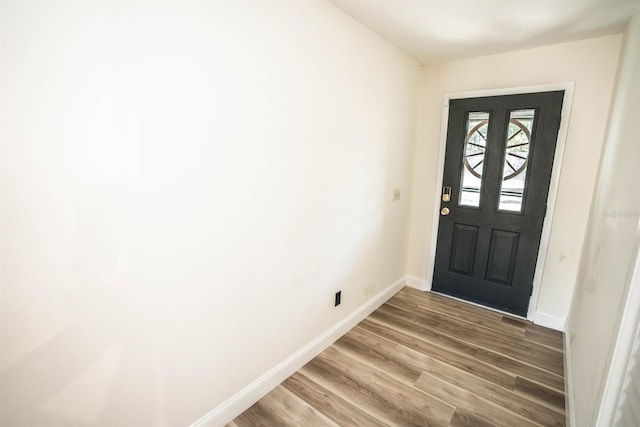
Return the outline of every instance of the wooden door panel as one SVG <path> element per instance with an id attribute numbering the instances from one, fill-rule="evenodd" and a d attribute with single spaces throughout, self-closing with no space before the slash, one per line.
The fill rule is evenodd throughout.
<path id="1" fill-rule="evenodd" d="M 487 267 L 486 279 L 493 282 L 507 286 L 512 286 L 520 233 L 493 229 L 491 239 Z"/>
<path id="2" fill-rule="evenodd" d="M 477 245 L 478 227 L 462 224 L 455 224 L 454 228 L 449 271 L 457 273 L 472 276 L 474 267 L 476 249 Z"/>

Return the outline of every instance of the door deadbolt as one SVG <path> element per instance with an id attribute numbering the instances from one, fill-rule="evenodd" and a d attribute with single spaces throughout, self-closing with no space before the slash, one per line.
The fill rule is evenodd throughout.
<path id="1" fill-rule="evenodd" d="M 444 186 L 443 188 L 442 197 L 442 201 L 445 202 L 449 202 L 451 198 L 451 187 L 449 186 Z"/>
<path id="2" fill-rule="evenodd" d="M 447 207 L 443 207 L 441 211 L 441 214 L 444 216 L 448 215 L 450 212 L 449 208 Z"/>

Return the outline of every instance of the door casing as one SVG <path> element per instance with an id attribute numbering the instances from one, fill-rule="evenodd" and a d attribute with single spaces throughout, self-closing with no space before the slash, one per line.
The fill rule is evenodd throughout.
<path id="1" fill-rule="evenodd" d="M 533 289 L 529 304 L 527 319 L 544 326 L 559 330 L 565 330 L 564 319 L 539 312 L 537 309 L 546 257 L 552 226 L 556 200 L 559 184 L 575 84 L 574 82 L 560 83 L 521 87 L 448 93 L 444 93 L 443 102 L 441 132 L 438 159 L 438 165 L 435 192 L 431 238 L 427 262 L 427 277 L 424 284 L 427 291 L 431 291 L 435 260 L 437 238 L 440 216 L 440 201 L 443 178 L 449 111 L 449 100 L 458 99 L 532 93 L 565 90 L 561 121 L 557 139 L 552 172 L 547 201 L 547 208 L 541 236 L 533 283 Z"/>

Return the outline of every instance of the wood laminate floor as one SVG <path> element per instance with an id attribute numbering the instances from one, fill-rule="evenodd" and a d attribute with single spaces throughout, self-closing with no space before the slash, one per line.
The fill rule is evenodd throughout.
<path id="1" fill-rule="evenodd" d="M 404 288 L 353 329 L 229 424 L 233 427 L 256 426 L 471 426 L 565 426 L 564 402 L 563 341 L 561 333 L 435 294 Z"/>

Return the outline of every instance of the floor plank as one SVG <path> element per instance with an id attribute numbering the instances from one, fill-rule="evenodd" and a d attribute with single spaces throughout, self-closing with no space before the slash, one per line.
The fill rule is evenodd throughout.
<path id="1" fill-rule="evenodd" d="M 546 329 L 523 320 L 435 294 L 404 288 L 358 325 L 230 423 L 228 427 L 301 425 L 316 426 L 489 426 L 564 426 L 563 333 Z"/>
<path id="2" fill-rule="evenodd" d="M 379 422 L 385 425 L 391 425 L 394 423 L 405 423 L 405 416 L 396 412 L 396 407 L 393 403 L 388 401 L 382 390 L 371 390 L 367 387 L 362 385 L 356 380 L 344 374 L 329 363 L 319 358 L 316 358 L 299 370 L 300 373 L 322 387 L 330 390 L 341 399 L 369 414 Z"/>
<path id="3" fill-rule="evenodd" d="M 272 413 L 281 420 L 279 425 L 300 426 L 318 426 L 337 427 L 339 426 L 316 409 L 284 387 L 280 385 L 264 397 L 261 401 L 268 409 Z"/>
<path id="4" fill-rule="evenodd" d="M 492 365 L 481 361 L 474 357 L 447 347 L 446 343 L 428 341 L 396 329 L 388 325 L 367 319 L 360 323 L 359 327 L 378 335 L 394 341 L 402 345 L 408 350 L 415 350 L 427 356 L 440 360 L 445 361 L 451 365 L 471 372 L 480 377 L 499 385 L 512 388 L 515 384 L 515 380 L 516 376 L 500 369 Z"/>
<path id="5" fill-rule="evenodd" d="M 565 400 L 565 394 L 558 392 L 521 377 L 517 377 L 514 389 L 516 392 L 527 397 L 564 412 Z"/>
<path id="6" fill-rule="evenodd" d="M 517 339 L 494 330 L 476 325 L 470 322 L 461 321 L 453 318 L 447 318 L 434 325 L 432 320 L 436 317 L 433 312 L 426 310 L 418 312 L 412 312 L 395 307 L 385 303 L 377 311 L 401 317 L 409 322 L 421 325 L 429 324 L 426 320 L 431 319 L 431 326 L 435 331 L 455 338 L 475 346 L 492 350 L 510 358 L 521 360 L 534 366 L 542 368 L 559 375 L 563 374 L 564 364 L 561 352 L 521 339 Z"/>
<path id="7" fill-rule="evenodd" d="M 386 399 L 394 405 L 397 411 L 407 422 L 422 425 L 447 426 L 455 409 L 450 405 L 421 391 L 394 377 L 390 374 L 369 364 L 366 359 L 354 353 L 340 351 L 340 346 L 331 346 L 317 357 L 331 363 L 346 376 L 358 380 L 361 384 L 370 389 L 375 389 L 381 386 L 386 392 Z"/>
<path id="8" fill-rule="evenodd" d="M 420 370 L 412 368 L 407 362 L 407 358 L 399 357 L 395 356 L 391 349 L 382 349 L 382 351 L 375 350 L 371 345 L 367 346 L 367 340 L 372 338 L 364 333 L 360 333 L 356 330 L 352 330 L 334 344 L 335 347 L 350 355 L 363 361 L 374 367 L 378 367 L 386 373 L 403 382 L 410 385 L 414 383 L 420 375 Z"/>
<path id="9" fill-rule="evenodd" d="M 397 305 L 399 308 L 425 310 L 436 313 L 446 319 L 450 317 L 475 324 L 507 334 L 522 338 L 525 334 L 525 327 L 517 327 L 503 322 L 499 319 L 491 318 L 481 315 L 460 310 L 443 303 L 447 298 L 439 296 L 430 299 L 426 304 L 419 301 L 411 294 L 404 292 L 399 292 L 386 303 L 392 305 Z"/>
<path id="10" fill-rule="evenodd" d="M 489 319 L 495 319 L 499 321 L 502 319 L 502 314 L 470 304 L 464 304 L 457 300 L 434 293 L 421 291 L 410 287 L 405 287 L 399 292 L 410 294 L 424 302 L 428 303 L 435 300 L 449 307 L 454 310 L 474 314 L 485 317 Z"/>
<path id="11" fill-rule="evenodd" d="M 506 356 L 500 352 L 470 343 L 454 335 L 444 334 L 432 328 L 424 327 L 418 322 L 413 321 L 402 313 L 389 313 L 383 306 L 369 316 L 368 320 L 381 323 L 408 334 L 454 351 L 465 354 L 516 375 L 531 379 L 535 379 L 542 384 L 560 391 L 564 389 L 564 382 L 561 376 L 517 359 Z"/>
<path id="12" fill-rule="evenodd" d="M 526 329 L 526 327 L 528 322 L 522 319 L 508 316 L 504 315 L 502 315 L 501 321 L 507 324 L 525 329 Z"/>
<path id="13" fill-rule="evenodd" d="M 536 427 L 540 425 L 498 406 L 491 402 L 479 397 L 474 393 L 466 389 L 447 382 L 427 372 L 424 371 L 416 383 L 416 387 L 453 404 L 457 408 L 463 408 L 477 417 L 490 422 L 499 427 Z"/>
<path id="14" fill-rule="evenodd" d="M 355 369 L 353 365 L 355 361 L 347 361 L 334 349 L 330 347 L 301 370 L 305 375 L 324 386 L 333 388 L 334 392 L 347 400 L 380 419 L 388 425 L 417 426 L 446 426 L 454 412 L 454 408 L 432 398 L 427 400 L 426 394 L 403 383 L 394 380 L 383 372 L 377 372 L 364 364 Z"/>
<path id="15" fill-rule="evenodd" d="M 298 371 L 283 383 L 284 386 L 324 414 L 333 421 L 339 425 L 344 426 L 372 427 L 385 426 L 386 424 L 358 408 L 336 394 L 318 384 Z"/>
<path id="16" fill-rule="evenodd" d="M 494 427 L 495 425 L 493 422 L 485 420 L 475 415 L 469 411 L 463 408 L 457 408 L 451 421 L 448 427 Z"/>
<path id="17" fill-rule="evenodd" d="M 525 331 L 524 338 L 529 341 L 544 345 L 562 352 L 564 346 L 562 333 L 555 331 L 551 331 L 534 324 L 526 326 Z"/>
<path id="18" fill-rule="evenodd" d="M 267 405 L 265 408 L 265 403 L 261 400 L 260 400 L 235 419 L 233 422 L 238 427 L 267 426 L 276 426 L 281 422 L 280 418 L 274 413 L 271 410 Z"/>
<path id="19" fill-rule="evenodd" d="M 499 386 L 494 385 L 471 374 L 452 367 L 445 363 L 431 359 L 424 371 L 451 384 L 455 385 L 468 391 L 479 397 L 526 418 L 545 426 L 560 426 L 564 424 L 565 420 L 564 410 L 560 411 L 541 404 L 524 396 L 516 394 L 512 391 Z"/>

